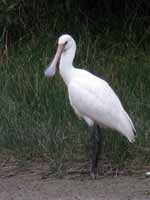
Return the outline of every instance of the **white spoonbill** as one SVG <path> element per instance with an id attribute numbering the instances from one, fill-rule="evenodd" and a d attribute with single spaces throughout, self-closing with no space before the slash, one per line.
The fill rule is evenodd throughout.
<path id="1" fill-rule="evenodd" d="M 45 76 L 50 77 L 54 75 L 56 71 L 57 65 L 59 68 L 59 72 L 67 87 L 70 103 L 74 111 L 79 118 L 83 118 L 89 126 L 93 126 L 95 124 L 97 128 L 93 132 L 93 150 L 91 171 L 91 175 L 95 177 L 96 176 L 96 172 L 100 150 L 101 142 L 102 138 L 100 133 L 101 131 L 101 127 L 107 127 L 113 129 L 117 131 L 123 135 L 132 143 L 135 139 L 134 133 L 136 132 L 133 124 L 129 116 L 123 107 L 119 99 L 115 93 L 106 81 L 98 77 L 83 69 L 75 68 L 73 65 L 73 60 L 75 55 L 76 49 L 76 44 L 73 38 L 69 34 L 65 34 L 60 36 L 58 40 L 58 44 L 57 51 L 53 60 L 45 71 Z"/>

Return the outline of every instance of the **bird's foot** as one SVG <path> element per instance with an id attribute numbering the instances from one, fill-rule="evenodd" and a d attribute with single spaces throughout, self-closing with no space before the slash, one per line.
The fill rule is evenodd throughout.
<path id="1" fill-rule="evenodd" d="M 90 174 L 91 178 L 95 180 L 97 176 L 97 170 L 95 166 L 92 166 L 90 172 Z"/>
<path id="2" fill-rule="evenodd" d="M 95 173 L 91 171 L 90 173 L 90 177 L 94 180 L 96 180 L 96 173 Z"/>

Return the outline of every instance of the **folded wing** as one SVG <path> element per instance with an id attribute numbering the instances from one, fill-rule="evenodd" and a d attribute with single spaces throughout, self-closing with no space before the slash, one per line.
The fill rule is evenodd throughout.
<path id="1" fill-rule="evenodd" d="M 94 76 L 92 76 L 87 79 L 81 78 L 77 78 L 71 81 L 68 87 L 69 96 L 72 106 L 77 110 L 81 117 L 86 117 L 92 120 L 98 124 L 102 126 L 105 126 L 114 129 L 118 131 L 128 138 L 130 142 L 134 142 L 134 131 L 135 129 L 132 122 L 130 118 L 124 109 L 118 97 L 117 96 L 108 84 L 107 82 Z"/>

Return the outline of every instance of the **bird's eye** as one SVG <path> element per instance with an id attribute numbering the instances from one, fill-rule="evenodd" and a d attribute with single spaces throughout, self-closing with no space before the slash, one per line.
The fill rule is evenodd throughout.
<path id="1" fill-rule="evenodd" d="M 68 41 L 67 42 L 66 40 L 65 45 L 67 45 Z"/>

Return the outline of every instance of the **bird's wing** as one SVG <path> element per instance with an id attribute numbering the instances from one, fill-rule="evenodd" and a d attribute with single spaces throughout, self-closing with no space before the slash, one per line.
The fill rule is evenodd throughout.
<path id="1" fill-rule="evenodd" d="M 106 81 L 92 74 L 85 70 L 77 70 L 75 78 L 70 82 L 77 85 L 78 85 L 83 88 L 94 96 L 95 96 L 95 100 L 96 99 L 105 104 L 105 105 L 109 106 L 113 109 L 112 105 L 116 105 L 118 106 L 114 108 L 122 108 L 122 105 L 118 97 L 113 90 Z M 108 106 L 109 109 L 110 111 L 110 109 Z"/>
<path id="2" fill-rule="evenodd" d="M 130 129 L 130 134 L 131 135 L 133 135 L 133 129 L 132 125 L 127 117 L 124 112 L 125 112 L 119 99 L 107 82 L 94 76 L 92 76 L 89 78 L 86 77 L 85 79 L 80 77 L 80 78 L 73 79 L 68 86 L 69 97 L 72 105 L 78 110 L 82 117 L 86 116 L 87 117 L 93 120 L 99 124 L 103 125 L 110 128 L 115 129 L 124 134 L 127 130 L 129 132 L 127 129 Z M 128 138 L 129 139 L 130 136 Z"/>
<path id="3" fill-rule="evenodd" d="M 111 123 L 110 120 L 114 122 L 114 117 L 116 116 L 116 112 L 119 112 L 122 108 L 121 104 L 118 98 L 110 87 L 106 82 L 102 80 L 93 82 L 89 81 L 80 80 L 76 79 L 70 83 L 68 87 L 69 93 L 69 97 L 72 105 L 80 112 L 82 116 L 86 116 L 90 118 L 95 121 L 97 121 L 106 126 L 107 126 Z"/>

